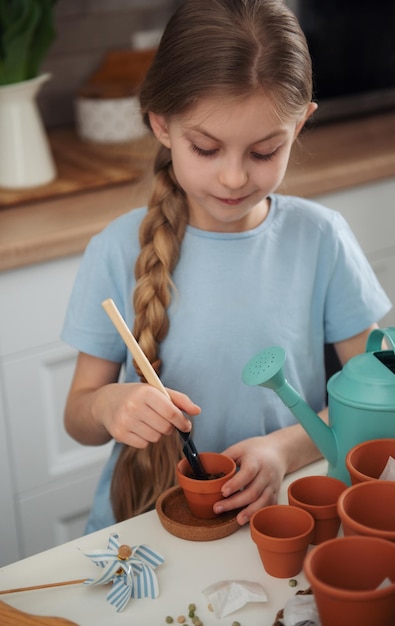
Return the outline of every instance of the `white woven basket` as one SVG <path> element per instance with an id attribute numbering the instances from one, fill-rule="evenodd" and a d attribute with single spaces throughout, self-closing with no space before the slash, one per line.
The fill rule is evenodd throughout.
<path id="1" fill-rule="evenodd" d="M 98 99 L 83 97 L 76 98 L 75 103 L 75 109 L 77 129 L 79 135 L 82 139 L 95 142 L 114 143 L 124 142 L 141 137 L 148 131 L 142 121 L 139 106 L 139 102 L 136 96 L 131 97 L 108 99 Z"/>

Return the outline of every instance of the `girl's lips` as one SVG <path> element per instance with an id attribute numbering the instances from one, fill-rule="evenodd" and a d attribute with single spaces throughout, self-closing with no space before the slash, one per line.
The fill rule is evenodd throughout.
<path id="1" fill-rule="evenodd" d="M 222 203 L 232 206 L 234 206 L 240 204 L 245 201 L 248 196 L 243 196 L 245 197 L 237 198 L 224 198 L 216 197 L 216 199 Z"/>

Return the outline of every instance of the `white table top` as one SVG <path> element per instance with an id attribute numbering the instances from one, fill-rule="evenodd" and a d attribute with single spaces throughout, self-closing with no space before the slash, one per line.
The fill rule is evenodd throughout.
<path id="1" fill-rule="evenodd" d="M 298 589 L 304 589 L 309 586 L 302 572 L 296 578 L 298 587 L 290 587 L 288 579 L 280 579 L 269 576 L 262 566 L 256 546 L 251 540 L 248 526 L 243 527 L 230 536 L 216 541 L 201 542 L 187 541 L 171 535 L 163 528 L 155 510 L 103 530 L 67 543 L 0 569 L 0 589 L 6 589 L 43 584 L 60 581 L 98 577 L 98 568 L 81 552 L 97 548 L 106 548 L 110 532 L 117 532 L 121 543 L 132 545 L 145 544 L 163 555 L 166 561 L 156 569 L 160 593 L 157 599 L 131 599 L 123 612 L 119 614 L 106 600 L 108 587 L 100 586 L 96 587 L 77 585 L 30 591 L 0 596 L 1 600 L 20 610 L 37 615 L 57 616 L 67 618 L 80 626 L 122 625 L 159 626 L 165 624 L 166 616 L 188 615 L 188 604 L 195 603 L 197 608 L 196 612 L 205 626 L 231 626 L 235 619 L 243 626 L 272 626 L 278 611 Z M 208 585 L 223 580 L 245 580 L 259 582 L 263 587 L 268 598 L 267 603 L 250 603 L 226 617 L 218 618 L 208 608 L 206 599 L 202 592 Z M 282 486 L 279 503 L 287 503 L 286 490 L 291 481 L 306 474 L 325 474 L 327 470 L 327 461 L 319 461 L 287 477 Z"/>

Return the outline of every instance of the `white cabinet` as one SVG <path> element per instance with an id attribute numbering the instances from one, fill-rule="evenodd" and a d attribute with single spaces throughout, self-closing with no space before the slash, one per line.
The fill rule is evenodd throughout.
<path id="1" fill-rule="evenodd" d="M 395 306 L 395 179 L 391 179 L 321 196 L 314 198 L 323 204 L 340 212 L 349 223 L 355 235 L 368 258 L 380 282 Z M 380 322 L 380 326 L 395 326 L 395 309 L 392 309 Z"/>
<path id="2" fill-rule="evenodd" d="M 5 564 L 13 561 L 18 553 L 18 543 L 16 523 L 16 518 L 13 494 L 13 477 L 11 471 L 10 460 L 7 443 L 7 439 L 6 424 L 4 419 L 3 402 L 3 395 L 0 387 L 0 567 Z"/>
<path id="3" fill-rule="evenodd" d="M 0 476 L 1 519 L 0 534 L 0 566 L 68 541 L 82 534 L 100 471 L 109 453 L 109 445 L 101 447 L 87 447 L 79 445 L 66 434 L 63 425 L 63 410 L 75 363 L 76 353 L 60 341 L 59 337 L 69 296 L 81 257 L 72 257 L 16 270 L 0 274 L 1 305 L 0 310 L 0 394 Z"/>

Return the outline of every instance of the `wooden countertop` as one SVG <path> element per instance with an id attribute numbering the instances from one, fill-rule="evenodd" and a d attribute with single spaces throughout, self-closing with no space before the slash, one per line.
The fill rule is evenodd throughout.
<path id="1" fill-rule="evenodd" d="M 107 223 L 129 210 L 146 204 L 151 184 L 151 165 L 155 148 L 155 141 L 148 137 L 130 144 L 131 162 L 143 171 L 142 178 L 137 182 L 123 183 L 96 190 L 4 208 L 0 206 L 0 272 L 83 252 L 90 238 L 105 227 Z M 279 191 L 288 194 L 311 197 L 374 182 L 395 176 L 395 111 L 374 116 L 307 128 L 293 151 L 288 171 Z"/>

